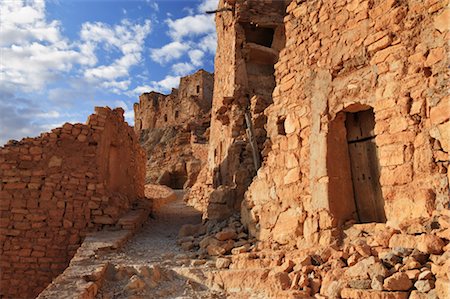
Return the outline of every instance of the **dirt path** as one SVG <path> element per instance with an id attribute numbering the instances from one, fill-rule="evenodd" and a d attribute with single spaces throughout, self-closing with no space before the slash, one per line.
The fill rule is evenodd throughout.
<path id="1" fill-rule="evenodd" d="M 178 274 L 177 269 L 189 267 L 212 267 L 206 260 L 196 260 L 194 255 L 184 252 L 176 243 L 178 232 L 183 224 L 196 224 L 201 222 L 201 213 L 190 207 L 186 206 L 182 200 L 182 191 L 176 191 L 178 196 L 177 200 L 167 204 L 154 213 L 152 218 L 147 221 L 142 229 L 121 249 L 106 255 L 105 259 L 111 264 L 107 272 L 106 279 L 96 298 L 102 299 L 115 298 L 225 298 L 224 294 L 212 291 L 201 285 L 194 282 L 189 279 Z"/>

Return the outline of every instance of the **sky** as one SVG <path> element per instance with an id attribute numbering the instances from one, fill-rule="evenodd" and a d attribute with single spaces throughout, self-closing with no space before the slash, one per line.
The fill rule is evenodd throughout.
<path id="1" fill-rule="evenodd" d="M 88 116 L 93 113 L 95 106 L 121 107 L 125 109 L 125 118 L 131 126 L 134 122 L 133 104 L 143 92 L 156 91 L 169 94 L 171 89 L 178 86 L 180 77 L 190 74 L 201 68 L 212 72 L 216 43 L 214 15 L 203 14 L 208 10 L 216 10 L 218 0 L 114 0 L 0 0 L 0 146 L 12 139 L 20 140 L 25 137 L 33 137 L 66 123 L 85 123 Z"/>

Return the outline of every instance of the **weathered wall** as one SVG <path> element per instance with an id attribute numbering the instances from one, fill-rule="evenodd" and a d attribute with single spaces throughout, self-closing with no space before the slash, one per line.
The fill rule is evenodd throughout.
<path id="1" fill-rule="evenodd" d="M 199 70 L 194 74 L 181 78 L 179 88 L 173 90 L 171 94 L 166 96 L 155 92 L 145 93 L 140 96 L 140 102 L 134 105 L 135 113 L 135 131 L 140 137 L 140 141 L 148 155 L 146 182 L 151 183 L 160 183 L 175 189 L 189 188 L 195 183 L 200 169 L 205 161 L 195 157 L 198 149 L 207 147 L 208 137 L 208 129 L 210 125 L 210 114 L 212 99 L 214 75 L 203 70 Z"/>
<path id="2" fill-rule="evenodd" d="M 139 135 L 141 130 L 159 128 L 163 128 L 171 126 L 178 126 L 181 124 L 192 122 L 201 115 L 207 114 L 211 108 L 213 85 L 214 75 L 202 69 L 194 74 L 181 78 L 179 88 L 173 89 L 171 94 L 165 95 L 154 92 L 144 93 L 139 98 L 139 103 L 134 104 L 135 118 L 135 132 Z"/>
<path id="3" fill-rule="evenodd" d="M 284 46 L 284 36 L 282 23 L 285 9 L 284 1 L 220 1 L 219 8 L 231 9 L 216 14 L 216 21 L 218 44 L 215 60 L 215 77 L 209 153 L 207 169 L 205 175 L 205 182 L 192 188 L 196 191 L 195 204 L 201 203 L 205 212 L 205 217 L 211 219 L 223 218 L 238 210 L 245 191 L 251 182 L 261 161 L 265 158 L 266 136 L 265 124 L 267 120 L 263 110 L 272 102 L 272 93 L 275 83 L 273 66 L 277 59 L 279 50 Z M 248 126 L 245 119 L 246 113 L 252 124 L 253 143 L 247 133 Z"/>
<path id="4" fill-rule="evenodd" d="M 35 138 L 27 138 L 17 142 L 11 142 L 0 148 L 0 270 L 1 279 L 0 298 L 34 298 L 59 274 L 67 267 L 68 263 L 88 231 L 98 229 L 106 225 L 114 225 L 117 219 L 144 195 L 145 154 L 140 146 L 132 128 L 124 121 L 123 110 L 97 107 L 94 114 L 89 117 L 86 124 L 65 124 L 62 128 L 58 128 Z"/>
<path id="5" fill-rule="evenodd" d="M 351 186 L 345 166 L 348 155 L 344 122 L 346 113 L 373 109 L 375 121 L 374 134 L 380 174 L 379 182 L 384 203 L 384 210 L 388 223 L 396 227 L 400 222 L 417 217 L 429 217 L 434 209 L 449 209 L 449 119 L 450 113 L 448 71 L 449 8 L 445 8 L 448 1 L 334 0 L 330 1 L 293 1 L 289 6 L 285 20 L 286 44 L 275 67 L 276 87 L 273 94 L 275 103 L 266 110 L 268 117 L 267 131 L 273 144 L 267 160 L 250 187 L 242 206 L 242 218 L 252 234 L 263 240 L 272 240 L 282 244 L 296 244 L 300 248 L 312 243 L 328 244 L 338 231 L 332 229 L 348 221 L 359 221 L 355 217 Z M 335 163 L 341 164 L 342 170 L 336 169 Z"/>

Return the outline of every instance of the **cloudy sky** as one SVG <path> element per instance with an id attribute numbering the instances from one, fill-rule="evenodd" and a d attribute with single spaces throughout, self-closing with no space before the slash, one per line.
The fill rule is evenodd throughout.
<path id="1" fill-rule="evenodd" d="M 165 93 L 178 86 L 180 76 L 188 75 L 200 68 L 213 72 L 213 61 L 216 45 L 215 27 L 212 15 L 206 15 L 203 11 L 216 9 L 218 0 L 122 0 L 0 0 L 0 147 L 10 139 L 20 139 L 28 136 L 32 137 L 66 122 L 85 122 L 95 106 L 124 107 L 127 121 L 133 123 L 132 105 L 141 93 L 153 90 Z"/>

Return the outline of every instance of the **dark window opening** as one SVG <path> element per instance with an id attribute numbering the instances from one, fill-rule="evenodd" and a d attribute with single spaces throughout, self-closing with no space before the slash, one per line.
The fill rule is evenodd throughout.
<path id="1" fill-rule="evenodd" d="M 198 84 L 196 87 L 196 93 L 199 94 L 200 92 L 200 87 Z"/>
<path id="2" fill-rule="evenodd" d="M 285 136 L 286 134 L 284 123 L 286 119 L 286 117 L 279 117 L 277 121 L 277 127 L 279 136 L 280 135 Z"/>
<path id="3" fill-rule="evenodd" d="M 158 184 L 164 185 L 169 187 L 173 189 L 183 189 L 185 184 L 187 180 L 187 173 L 182 171 L 176 171 L 172 172 L 164 172 L 158 179 Z"/>
<path id="4" fill-rule="evenodd" d="M 164 116 L 164 121 L 167 122 L 168 120 L 167 114 L 165 115 Z"/>
<path id="5" fill-rule="evenodd" d="M 178 118 L 179 116 L 179 111 L 175 111 L 175 118 Z"/>
<path id="6" fill-rule="evenodd" d="M 246 42 L 254 43 L 260 45 L 267 47 L 272 47 L 273 39 L 274 39 L 274 35 L 275 29 L 271 28 L 260 27 L 253 24 L 247 23 L 243 23 L 242 26 L 244 30 L 246 39 Z"/>

